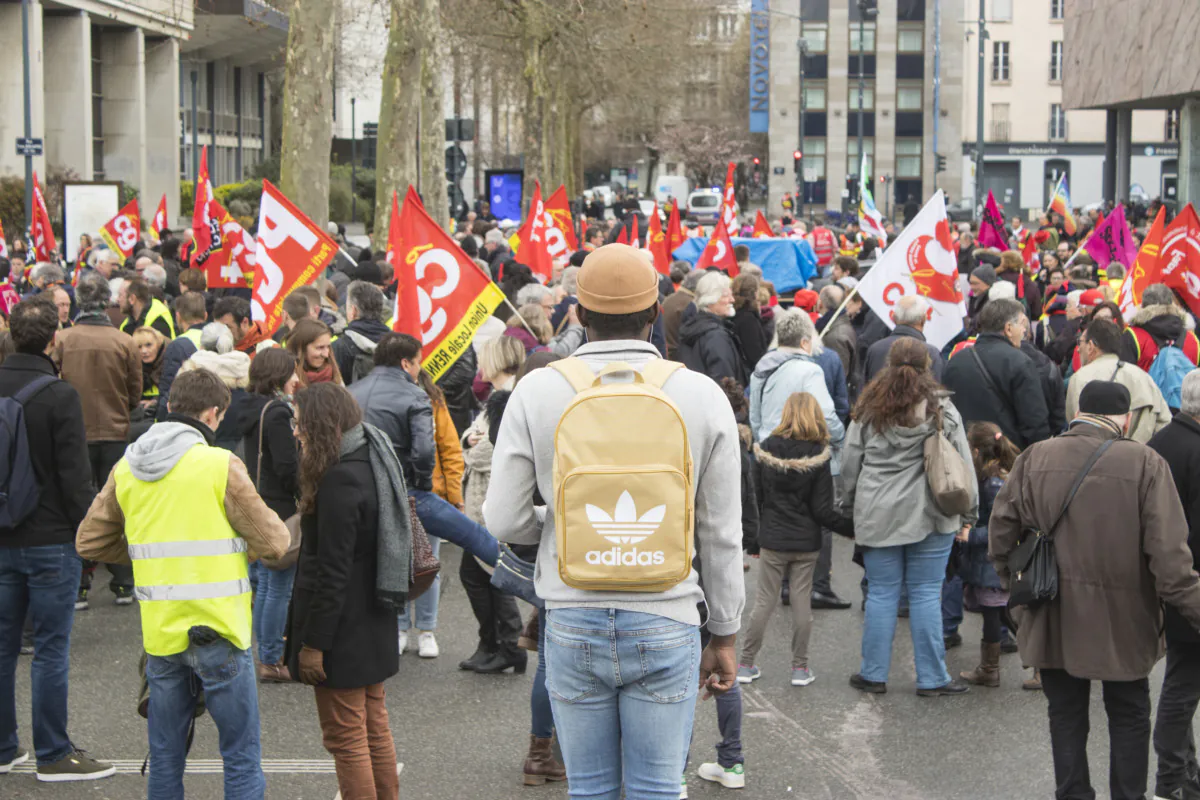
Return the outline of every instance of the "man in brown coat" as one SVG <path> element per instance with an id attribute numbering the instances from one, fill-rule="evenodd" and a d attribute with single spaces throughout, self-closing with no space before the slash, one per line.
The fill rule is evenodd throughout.
<path id="1" fill-rule="evenodd" d="M 1092 467 L 1053 533 L 1058 566 L 1058 597 L 1038 606 L 1014 610 L 1020 652 L 1026 665 L 1040 668 L 1048 709 L 1058 799 L 1094 798 L 1086 759 L 1090 681 L 1102 681 L 1111 741 L 1110 789 L 1113 800 L 1145 797 L 1150 737 L 1149 673 L 1162 654 L 1160 599 L 1174 607 L 1193 627 L 1200 627 L 1200 584 L 1187 543 L 1187 521 L 1166 460 L 1150 449 L 1124 437 L 1130 425 L 1130 394 L 1121 383 L 1094 381 L 1081 392 L 1079 413 L 1063 436 L 1032 445 L 1018 459 L 993 508 L 989 526 L 989 553 L 1002 580 L 1008 583 L 1010 555 L 1027 527 L 1050 532 L 1078 474 L 1104 442 L 1115 440 Z"/>
<path id="2" fill-rule="evenodd" d="M 130 411 L 138 405 L 142 391 L 142 365 L 132 338 L 114 327 L 107 313 L 111 295 L 108 281 L 94 272 L 81 278 L 76 289 L 76 298 L 80 312 L 74 327 L 59 332 L 55 341 L 54 359 L 60 367 L 60 376 L 75 388 L 81 398 L 93 485 L 97 491 L 104 485 L 112 468 L 124 454 L 130 423 Z M 133 571 L 127 564 L 110 564 L 109 571 L 111 575 L 110 587 L 119 606 L 133 603 Z M 76 605 L 77 610 L 87 609 L 94 563 L 85 564 Z"/>
<path id="3" fill-rule="evenodd" d="M 692 270 L 684 277 L 678 289 L 664 300 L 662 304 L 662 312 L 664 323 L 664 334 L 667 347 L 667 358 L 671 360 L 680 361 L 679 348 L 679 331 L 684 313 L 694 300 L 696 286 L 701 278 L 705 276 L 705 271 L 696 271 Z"/>

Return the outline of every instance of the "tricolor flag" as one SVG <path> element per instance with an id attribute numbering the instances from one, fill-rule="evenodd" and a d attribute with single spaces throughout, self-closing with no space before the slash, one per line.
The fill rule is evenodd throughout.
<path id="1" fill-rule="evenodd" d="M 886 247 L 887 237 L 882 216 L 876 208 L 869 187 L 866 165 L 865 155 L 861 158 L 860 181 L 860 200 L 858 212 L 860 229 L 866 234 L 878 239 L 881 247 Z"/>
<path id="2" fill-rule="evenodd" d="M 1068 235 L 1074 235 L 1078 227 L 1072 210 L 1066 175 L 1062 174 L 1050 198 L 1049 209 L 1061 215 L 1064 221 L 1064 229 Z"/>

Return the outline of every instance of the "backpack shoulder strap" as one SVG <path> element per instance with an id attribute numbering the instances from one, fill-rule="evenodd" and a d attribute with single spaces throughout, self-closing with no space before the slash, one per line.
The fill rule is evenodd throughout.
<path id="1" fill-rule="evenodd" d="M 18 403 L 23 406 L 34 396 L 49 385 L 59 380 L 56 376 L 50 375 L 42 375 L 27 384 L 12 397 Z"/>
<path id="2" fill-rule="evenodd" d="M 666 381 L 677 371 L 683 368 L 683 364 L 659 358 L 652 360 L 646 364 L 641 373 L 643 379 L 646 384 L 662 389 Z"/>
<path id="3" fill-rule="evenodd" d="M 547 366 L 560 373 L 571 385 L 577 393 L 589 388 L 593 385 L 596 379 L 595 373 L 580 359 L 576 357 L 571 357 L 552 362 Z"/>

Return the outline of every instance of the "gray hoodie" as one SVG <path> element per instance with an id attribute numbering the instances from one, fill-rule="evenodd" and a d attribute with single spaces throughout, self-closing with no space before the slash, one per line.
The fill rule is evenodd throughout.
<path id="1" fill-rule="evenodd" d="M 839 501 L 844 514 L 853 514 L 856 543 L 866 547 L 898 546 L 920 542 L 933 533 L 955 533 L 965 524 L 973 524 L 977 517 L 978 494 L 976 485 L 972 482 L 973 496 L 971 512 L 963 516 L 945 516 L 937 507 L 930 492 L 924 466 L 924 442 L 934 431 L 934 421 L 925 418 L 924 400 L 913 414 L 923 422 L 913 427 L 897 426 L 881 432 L 853 421 L 846 436 L 841 475 L 843 489 Z M 949 399 L 941 398 L 939 402 L 943 412 L 943 433 L 968 465 L 974 464 L 960 415 Z"/>
<path id="2" fill-rule="evenodd" d="M 145 482 L 152 482 L 164 479 L 188 450 L 197 445 L 207 444 L 205 438 L 196 428 L 181 422 L 162 422 L 154 425 L 135 442 L 128 446 L 125 456 L 134 477 Z"/>

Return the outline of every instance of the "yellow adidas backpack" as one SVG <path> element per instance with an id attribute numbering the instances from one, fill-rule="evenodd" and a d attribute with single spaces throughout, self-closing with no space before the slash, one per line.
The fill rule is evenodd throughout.
<path id="1" fill-rule="evenodd" d="M 556 536 L 560 578 L 570 587 L 594 591 L 663 592 L 684 580 L 690 573 L 694 549 L 694 476 L 687 429 L 678 407 L 662 389 L 664 382 L 683 365 L 659 359 L 649 362 L 640 373 L 624 362 L 609 363 L 597 375 L 579 358 L 567 358 L 548 365 L 568 379 L 576 393 L 558 423 L 555 435 L 554 482 Z M 618 373 L 632 373 L 633 382 L 603 382 L 606 377 Z"/>

